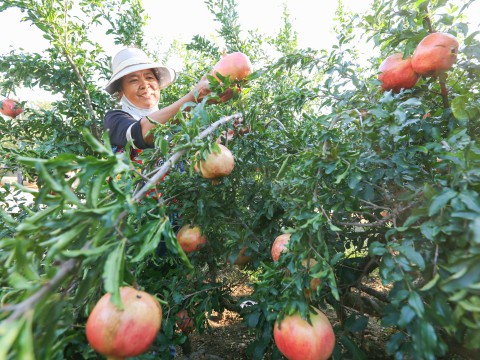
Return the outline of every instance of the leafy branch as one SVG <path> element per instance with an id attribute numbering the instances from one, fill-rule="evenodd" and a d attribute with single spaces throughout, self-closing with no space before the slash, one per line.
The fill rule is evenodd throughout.
<path id="1" fill-rule="evenodd" d="M 43 300 L 46 296 L 57 289 L 60 284 L 80 266 L 82 260 L 76 259 L 71 259 L 62 263 L 54 277 L 45 284 L 37 291 L 27 299 L 15 305 L 7 306 L 0 309 L 1 312 L 13 311 L 5 321 L 9 322 L 17 320 Z M 227 122 L 242 118 L 242 113 L 237 113 L 230 116 L 226 116 L 221 118 L 201 132 L 188 146 L 174 153 L 158 170 L 139 191 L 134 194 L 133 200 L 137 202 L 143 199 L 150 188 L 152 188 L 161 178 L 167 174 L 170 169 L 193 145 L 196 141 L 206 137 L 215 131 L 218 127 Z M 128 211 L 124 211 L 118 216 L 115 227 L 118 227 L 119 223 L 128 215 Z M 90 248 L 91 242 L 86 243 L 84 249 Z"/>

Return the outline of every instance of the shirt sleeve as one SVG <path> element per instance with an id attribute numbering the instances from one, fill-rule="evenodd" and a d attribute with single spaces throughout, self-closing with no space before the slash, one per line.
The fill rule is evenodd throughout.
<path id="1" fill-rule="evenodd" d="M 129 114 L 121 110 L 109 110 L 104 117 L 104 128 L 108 133 L 111 145 L 116 146 L 125 147 L 129 139 L 131 139 L 134 147 L 138 149 L 143 149 L 153 147 L 148 144 L 146 144 L 143 138 L 141 129 L 140 122 L 136 120 Z"/>

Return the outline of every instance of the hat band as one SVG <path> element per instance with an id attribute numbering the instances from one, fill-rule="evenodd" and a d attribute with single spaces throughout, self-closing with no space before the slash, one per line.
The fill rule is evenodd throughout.
<path id="1" fill-rule="evenodd" d="M 119 70 L 112 76 L 112 78 L 116 76 L 119 73 L 129 68 L 134 66 L 147 65 L 152 65 L 152 68 L 156 67 L 154 63 L 147 62 L 137 63 L 139 62 L 134 62 L 121 66 L 119 66 Z"/>

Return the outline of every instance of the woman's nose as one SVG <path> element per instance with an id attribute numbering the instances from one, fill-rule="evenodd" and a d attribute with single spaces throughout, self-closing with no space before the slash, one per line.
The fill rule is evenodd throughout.
<path id="1" fill-rule="evenodd" d="M 139 84 L 140 88 L 146 88 L 148 86 L 149 82 L 145 79 L 141 78 L 143 79 L 141 79 Z"/>

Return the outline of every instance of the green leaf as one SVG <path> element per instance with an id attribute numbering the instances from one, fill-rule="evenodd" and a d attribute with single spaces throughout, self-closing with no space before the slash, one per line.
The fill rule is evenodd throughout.
<path id="1" fill-rule="evenodd" d="M 353 332 L 361 332 L 366 329 L 369 320 L 368 317 L 362 316 L 358 316 L 354 314 L 352 314 L 347 318 L 345 322 L 345 326 L 346 330 Z"/>
<path id="2" fill-rule="evenodd" d="M 168 216 L 156 222 L 156 224 L 150 230 L 147 235 L 144 239 L 141 247 L 139 253 L 130 261 L 134 262 L 138 262 L 142 260 L 149 254 L 153 252 L 157 249 L 158 245 L 159 244 L 166 225 L 169 221 Z"/>
<path id="3" fill-rule="evenodd" d="M 9 322 L 7 321 L 2 321 L 0 324 L 0 359 L 9 359 L 8 354 L 10 350 L 14 345 L 24 326 L 26 322 L 26 318 L 21 318 L 17 320 Z"/>
<path id="4" fill-rule="evenodd" d="M 439 281 L 440 277 L 438 273 L 436 273 L 434 277 L 419 290 L 422 291 L 427 291 L 434 287 L 437 283 Z"/>
<path id="5" fill-rule="evenodd" d="M 51 258 L 60 251 L 62 250 L 75 240 L 85 234 L 85 232 L 89 226 L 89 222 L 83 222 L 85 223 L 75 224 L 72 229 L 69 230 L 62 233 L 61 234 L 41 243 L 42 246 L 46 247 L 52 245 L 48 250 L 48 257 Z"/>
<path id="6" fill-rule="evenodd" d="M 160 149 L 163 156 L 164 157 L 166 158 L 168 156 L 169 150 L 169 142 L 165 139 L 161 139 L 160 144 Z"/>
<path id="7" fill-rule="evenodd" d="M 290 158 L 290 154 L 288 154 L 285 158 L 275 178 L 277 180 L 281 179 L 285 173 L 288 169 L 288 165 Z"/>
<path id="8" fill-rule="evenodd" d="M 373 242 L 372 242 L 369 247 L 369 254 L 372 255 L 376 255 L 381 256 L 387 253 L 387 248 L 386 250 L 385 245 L 377 241 Z"/>
<path id="9" fill-rule="evenodd" d="M 476 261 L 478 262 L 473 262 L 462 267 L 454 274 L 445 280 L 445 281 L 441 286 L 442 290 L 448 292 L 452 292 L 460 290 L 468 287 L 478 282 L 480 278 L 480 262 Z"/>
<path id="10" fill-rule="evenodd" d="M 112 294 L 111 300 L 113 304 L 119 308 L 119 309 L 123 309 L 123 305 L 121 301 L 120 295 L 119 288 L 123 283 L 123 277 L 125 261 L 125 251 L 126 239 L 122 239 L 117 246 L 115 250 L 110 253 L 105 263 L 103 272 L 102 277 L 104 281 L 104 285 L 105 291 Z"/>
<path id="11" fill-rule="evenodd" d="M 33 310 L 29 310 L 24 316 L 26 320 L 21 332 L 18 338 L 17 355 L 19 359 L 26 360 L 35 360 L 34 349 L 34 343 L 32 331 L 33 331 Z"/>
<path id="12" fill-rule="evenodd" d="M 261 313 L 258 311 L 256 311 L 249 314 L 248 313 L 247 320 L 247 326 L 251 328 L 255 328 L 257 325 L 258 324 Z"/>
<path id="13" fill-rule="evenodd" d="M 334 231 L 335 232 L 339 232 L 343 230 L 332 223 L 330 222 L 329 222 L 329 226 L 330 230 Z"/>
<path id="14" fill-rule="evenodd" d="M 397 247 L 397 250 L 404 254 L 407 259 L 412 263 L 418 266 L 421 270 L 425 270 L 425 262 L 423 258 L 420 253 L 417 252 L 413 247 L 413 246 L 407 244 L 403 244 L 402 246 Z"/>
<path id="15" fill-rule="evenodd" d="M 19 232 L 30 232 L 35 230 L 42 226 L 43 219 L 58 210 L 62 207 L 58 205 L 56 206 L 52 206 L 38 212 L 26 219 L 18 225 L 17 230 Z"/>
<path id="16" fill-rule="evenodd" d="M 443 208 L 447 205 L 450 200 L 457 196 L 457 192 L 448 188 L 445 188 L 441 194 L 435 197 L 429 208 L 429 212 L 428 215 L 432 216 L 436 214 Z"/>
<path id="17" fill-rule="evenodd" d="M 349 172 L 350 168 L 350 164 L 349 163 L 345 171 L 341 174 L 336 177 L 335 184 L 339 184 L 343 179 L 345 179 Z"/>
<path id="18" fill-rule="evenodd" d="M 424 305 L 422 299 L 418 293 L 414 291 L 413 291 L 409 294 L 408 301 L 409 305 L 411 306 L 417 315 L 421 318 L 423 317 L 424 311 Z"/>
<path id="19" fill-rule="evenodd" d="M 406 305 L 401 308 L 400 315 L 398 321 L 398 325 L 403 329 L 414 319 L 416 315 L 412 308 L 408 305 Z"/>
<path id="20" fill-rule="evenodd" d="M 469 99 L 467 96 L 463 95 L 464 96 L 458 96 L 454 99 L 451 102 L 451 107 L 453 115 L 459 120 L 469 120 L 469 113 L 467 110 Z"/>
<path id="21" fill-rule="evenodd" d="M 66 250 L 61 254 L 64 256 L 71 258 L 80 257 L 84 257 L 93 258 L 98 257 L 107 252 L 113 247 L 113 244 L 108 244 L 99 247 L 95 247 L 91 248 L 75 250 Z"/>
<path id="22" fill-rule="evenodd" d="M 170 222 L 166 222 L 163 228 L 163 238 L 165 239 L 165 243 L 168 250 L 174 254 L 177 254 L 180 258 L 185 266 L 189 269 L 194 269 L 188 257 L 183 250 L 177 240 L 172 228 L 171 227 Z"/>
<path id="23" fill-rule="evenodd" d="M 480 244 L 480 217 L 478 217 L 470 224 L 470 228 L 472 232 L 473 236 L 473 240 L 476 244 Z"/>
<path id="24" fill-rule="evenodd" d="M 84 128 L 82 134 L 85 140 L 91 148 L 94 151 L 106 156 L 112 156 L 113 154 L 112 150 L 106 147 L 94 137 L 88 129 Z"/>
<path id="25" fill-rule="evenodd" d="M 420 226 L 421 233 L 429 240 L 433 241 L 435 238 L 440 232 L 440 227 L 432 221 L 427 221 Z"/>

